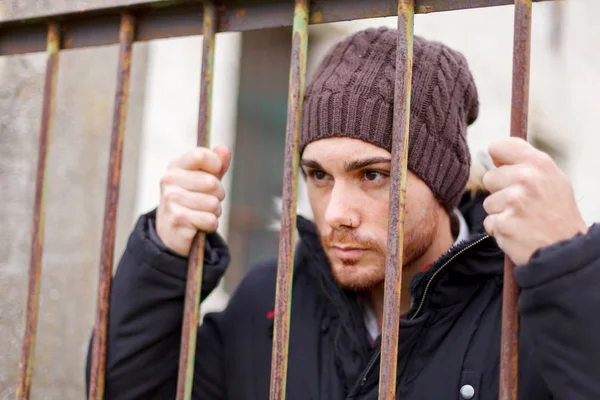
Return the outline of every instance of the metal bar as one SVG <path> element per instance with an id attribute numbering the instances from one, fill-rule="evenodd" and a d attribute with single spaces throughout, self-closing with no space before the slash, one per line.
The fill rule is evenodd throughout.
<path id="1" fill-rule="evenodd" d="M 52 19 L 60 22 L 63 30 L 62 49 L 72 49 L 85 47 L 115 44 L 119 42 L 117 30 L 122 12 L 128 12 L 136 16 L 136 40 L 141 41 L 202 34 L 202 6 L 201 2 L 164 0 L 153 1 L 147 0 L 132 0 L 114 5 L 62 13 L 38 15 L 26 18 L 0 21 L 0 56 L 44 51 L 47 20 Z M 219 31 L 243 31 L 268 28 L 292 26 L 292 3 L 288 0 L 230 0 L 219 9 Z M 396 15 L 398 3 L 394 0 L 369 0 L 368 4 L 363 0 L 315 0 L 310 2 L 310 23 L 315 24 Z M 514 0 L 416 0 L 415 13 L 426 13 L 457 10 L 479 7 L 501 6 L 512 4 Z M 553 0 L 532 0 L 536 2 Z"/>
<path id="2" fill-rule="evenodd" d="M 404 222 L 406 195 L 408 151 L 413 54 L 414 8 L 414 0 L 398 0 L 398 32 L 394 102 L 391 180 L 389 207 L 388 239 L 384 293 L 384 302 L 380 368 L 379 399 L 396 400 L 396 377 L 402 279 L 402 269 L 404 241 Z"/>
<path id="3" fill-rule="evenodd" d="M 297 182 L 299 163 L 299 156 L 298 145 L 305 86 L 309 15 L 309 0 L 295 0 L 290 74 L 287 113 L 286 139 L 284 157 L 281 227 L 280 234 L 274 322 L 274 338 L 272 352 L 270 400 L 284 400 L 286 395 L 290 317 L 291 313 L 294 248 L 294 236 L 296 225 Z"/>
<path id="4" fill-rule="evenodd" d="M 513 69 L 511 120 L 511 136 L 527 139 L 530 62 L 532 0 L 515 0 L 515 13 Z M 519 332 L 519 319 L 518 306 L 519 290 L 514 277 L 514 264 L 507 256 L 505 260 L 504 277 L 502 321 L 500 378 L 499 395 L 499 400 L 516 400 L 518 391 L 518 364 Z"/>
<path id="5" fill-rule="evenodd" d="M 27 311 L 22 348 L 21 361 L 19 365 L 19 378 L 16 396 L 18 400 L 29 399 L 31 379 L 34 357 L 38 315 L 41 274 L 41 267 L 44 237 L 45 217 L 45 207 L 48 154 L 51 141 L 51 134 L 55 105 L 54 100 L 56 89 L 59 54 L 60 32 L 58 24 L 50 23 L 47 30 L 47 60 L 40 132 L 33 221 L 31 232 L 32 236 L 28 282 Z"/>
<path id="6" fill-rule="evenodd" d="M 205 244 L 205 232 L 198 232 L 195 236 L 189 258 L 181 342 L 177 391 L 177 400 L 191 400 L 198 323 L 199 319 L 201 286 L 203 267 L 203 260 Z M 200 102 L 197 141 L 197 146 L 208 146 L 210 131 L 214 61 L 215 38 L 217 27 L 217 10 L 212 1 L 206 1 L 205 6 L 203 27 L 204 27 Z"/>
<path id="7" fill-rule="evenodd" d="M 108 173 L 107 184 L 99 277 L 97 309 L 94 331 L 89 395 L 88 399 L 101 400 L 104 394 L 106 353 L 106 337 L 108 321 L 109 296 L 112 276 L 117 210 L 120 185 L 123 146 L 129 89 L 132 51 L 133 47 L 135 18 L 130 14 L 124 12 L 122 16 L 119 34 L 120 42 L 120 49 L 113 119 L 110 153 L 110 161 Z"/>

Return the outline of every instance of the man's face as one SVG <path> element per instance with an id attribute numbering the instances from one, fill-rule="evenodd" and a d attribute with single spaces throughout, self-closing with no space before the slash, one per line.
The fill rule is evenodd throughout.
<path id="1" fill-rule="evenodd" d="M 334 276 L 340 286 L 357 291 L 369 290 L 383 283 L 385 275 L 390 182 L 391 154 L 384 149 L 357 139 L 343 138 L 330 138 L 313 142 L 306 146 L 301 161 L 303 172 L 306 177 L 308 194 L 317 228 Z M 426 184 L 409 170 L 407 177 L 407 195 L 405 216 L 403 265 L 408 265 L 421 257 L 433 242 L 438 226 L 438 213 L 444 211 Z"/>

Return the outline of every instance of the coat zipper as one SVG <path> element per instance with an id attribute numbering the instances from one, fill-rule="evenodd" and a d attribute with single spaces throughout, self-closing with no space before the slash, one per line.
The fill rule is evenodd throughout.
<path id="1" fill-rule="evenodd" d="M 462 249 L 455 254 L 439 268 L 436 271 L 432 276 L 427 283 L 420 303 L 416 311 L 410 319 L 411 320 L 415 319 L 423 308 L 428 292 L 433 281 L 438 274 L 448 265 L 460 255 L 490 237 L 489 235 L 486 235 Z M 358 387 L 350 392 L 353 393 L 363 386 L 376 363 L 379 360 L 381 352 L 381 348 L 379 348 L 367 365 L 360 379 L 357 383 Z"/>
<path id="2" fill-rule="evenodd" d="M 428 292 L 433 281 L 438 274 L 448 265 L 460 255 L 466 251 L 477 245 L 491 236 L 486 235 L 462 249 L 455 254 L 439 268 L 437 269 L 427 283 L 420 303 L 417 309 L 413 315 L 410 319 L 411 320 L 415 319 L 423 308 Z"/>
<path id="3" fill-rule="evenodd" d="M 376 353 L 372 356 L 363 373 L 352 389 L 347 397 L 348 400 L 350 395 L 357 394 L 359 390 L 363 387 L 370 373 L 379 359 L 381 351 L 380 347 Z"/>

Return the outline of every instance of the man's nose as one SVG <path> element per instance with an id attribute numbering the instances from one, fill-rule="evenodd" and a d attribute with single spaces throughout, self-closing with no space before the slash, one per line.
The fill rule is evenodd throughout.
<path id="1" fill-rule="evenodd" d="M 355 228 L 359 226 L 361 222 L 359 213 L 357 212 L 355 199 L 350 190 L 342 184 L 336 184 L 332 190 L 325 215 L 325 219 L 328 225 L 333 229 L 337 229 L 345 227 L 350 228 Z"/>

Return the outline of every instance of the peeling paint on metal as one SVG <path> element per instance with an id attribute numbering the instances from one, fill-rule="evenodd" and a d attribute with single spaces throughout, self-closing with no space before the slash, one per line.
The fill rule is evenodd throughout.
<path id="1" fill-rule="evenodd" d="M 194 364 L 196 352 L 196 342 L 200 308 L 200 300 L 205 240 L 204 232 L 198 232 L 193 242 L 191 252 L 189 257 L 181 341 L 178 382 L 176 400 L 191 400 L 194 371 Z M 217 28 L 217 11 L 213 1 L 205 1 L 203 27 L 203 42 L 201 87 L 197 139 L 197 146 L 208 146 L 211 122 L 212 94 L 214 67 L 215 40 Z"/>
<path id="2" fill-rule="evenodd" d="M 32 236 L 29 271 L 25 328 L 22 346 L 21 360 L 19 366 L 19 379 L 17 389 L 16 398 L 20 400 L 28 399 L 30 394 L 31 380 L 34 358 L 38 316 L 42 258 L 44 238 L 46 190 L 48 174 L 47 168 L 55 105 L 55 94 L 56 90 L 60 40 L 60 26 L 55 23 L 50 23 L 48 27 L 47 40 L 47 60 L 40 132 L 34 208 L 34 215 L 32 227 Z"/>
<path id="3" fill-rule="evenodd" d="M 56 18 L 64 28 L 64 40 L 70 40 L 70 45 L 63 48 L 78 48 L 114 44 L 119 42 L 113 28 L 118 26 L 120 13 L 129 12 L 135 15 L 138 23 L 136 40 L 141 41 L 202 34 L 202 21 L 197 17 L 202 11 L 202 2 L 196 1 L 141 0 L 90 9 L 85 12 L 68 12 L 57 14 L 36 16 L 29 18 L 0 21 L 0 56 L 43 51 L 45 47 L 46 21 L 50 18 Z M 275 0 L 267 2 L 258 2 L 254 0 L 238 0 L 226 7 L 220 5 L 218 31 L 242 31 L 291 26 L 293 22 L 291 13 L 292 5 L 289 0 Z M 395 0 L 343 0 L 312 0 L 310 4 L 311 23 L 326 23 L 396 15 L 397 5 Z M 483 7 L 504 6 L 512 4 L 514 0 L 421 0 L 416 2 L 415 13 L 430 13 Z M 533 0 L 536 2 L 557 0 Z"/>
<path id="4" fill-rule="evenodd" d="M 532 0 L 515 0 L 514 40 L 513 61 L 512 102 L 511 109 L 511 136 L 527 139 L 529 95 Z M 518 378 L 519 316 L 518 307 L 519 289 L 514 277 L 514 265 L 510 259 L 506 258 L 505 262 L 504 277 L 501 342 L 499 400 L 517 400 L 518 386 Z"/>
<path id="5" fill-rule="evenodd" d="M 132 15 L 126 13 L 122 15 L 120 31 L 120 50 L 115 97 L 108 177 L 107 183 L 102 241 L 96 316 L 92 349 L 92 360 L 90 376 L 89 399 L 101 400 L 104 395 L 106 352 L 106 339 L 108 320 L 109 299 L 112 276 L 117 209 L 119 194 L 122 158 L 131 68 L 131 60 L 134 38 L 134 29 L 135 21 Z"/>
<path id="6" fill-rule="evenodd" d="M 393 132 L 391 181 L 389 209 L 388 239 L 384 293 L 384 302 L 380 370 L 379 399 L 391 400 L 396 398 L 396 377 L 400 312 L 402 280 L 402 270 L 404 239 L 404 221 L 406 197 L 406 189 L 411 93 L 413 54 L 414 11 L 414 0 L 398 0 L 398 34 L 396 68 L 393 125 Z"/>
<path id="7" fill-rule="evenodd" d="M 323 22 L 323 14 L 321 10 L 318 10 L 310 14 L 310 23 L 313 24 L 319 24 Z"/>
<path id="8" fill-rule="evenodd" d="M 290 76 L 286 136 L 284 160 L 281 228 L 280 235 L 274 322 L 274 336 L 272 354 L 270 400 L 285 400 L 287 378 L 289 334 L 292 294 L 292 278 L 294 251 L 294 236 L 296 224 L 297 180 L 299 164 L 299 156 L 298 145 L 305 86 L 308 36 L 309 4 L 308 0 L 295 0 Z"/>

